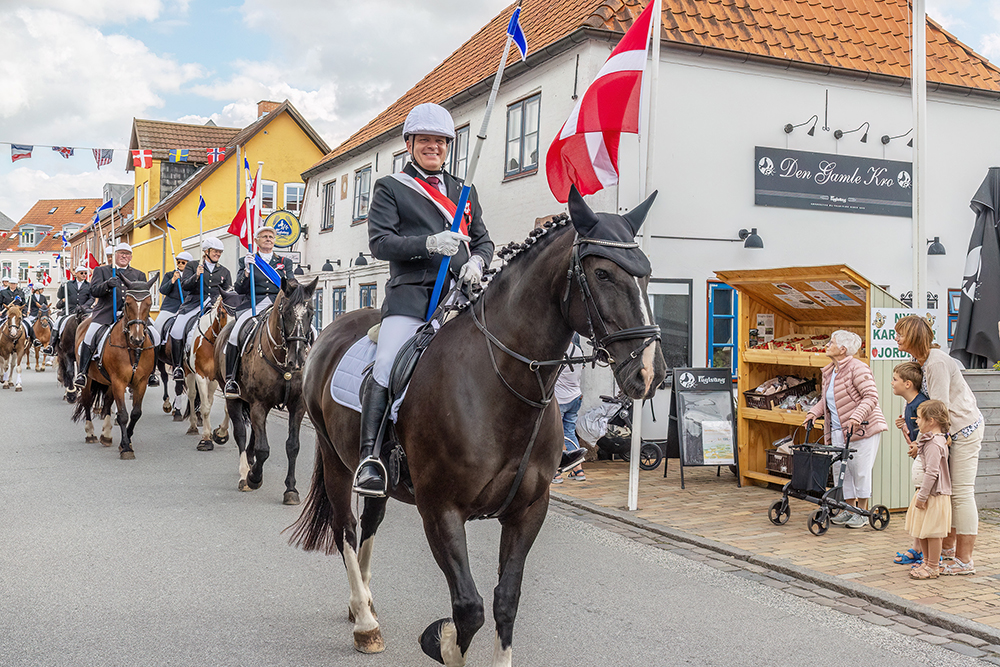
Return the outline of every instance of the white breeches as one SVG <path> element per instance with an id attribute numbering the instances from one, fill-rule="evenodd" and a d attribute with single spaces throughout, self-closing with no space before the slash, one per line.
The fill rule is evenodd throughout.
<path id="1" fill-rule="evenodd" d="M 153 322 L 151 329 L 156 331 L 155 337 L 162 339 L 164 333 L 163 328 L 168 320 L 174 315 L 177 314 L 173 311 L 161 310 Z"/>
<path id="2" fill-rule="evenodd" d="M 238 345 L 239 335 L 248 320 L 253 317 L 252 309 L 248 308 L 243 313 L 239 315 L 231 331 L 228 343 L 232 345 Z M 258 314 L 265 308 L 273 304 L 271 297 L 266 297 L 258 302 L 256 308 Z"/>
<path id="3" fill-rule="evenodd" d="M 170 337 L 177 340 L 183 340 L 184 333 L 188 321 L 199 316 L 200 312 L 197 308 L 195 309 L 183 314 L 178 314 L 170 331 Z"/>
<path id="4" fill-rule="evenodd" d="M 393 364 L 399 350 L 416 332 L 425 322 L 419 318 L 402 315 L 391 315 L 382 319 L 379 330 L 377 347 L 373 370 L 373 377 L 382 387 L 388 387 Z"/>

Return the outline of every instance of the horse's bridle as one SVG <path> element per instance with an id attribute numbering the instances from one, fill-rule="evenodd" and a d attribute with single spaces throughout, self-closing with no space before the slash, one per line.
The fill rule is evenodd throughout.
<path id="1" fill-rule="evenodd" d="M 257 345 L 259 356 L 281 376 L 285 383 L 284 396 L 280 405 L 275 406 L 279 409 L 283 409 L 287 403 L 290 392 L 292 375 L 303 371 L 301 366 L 296 367 L 288 363 L 289 344 L 296 342 L 302 343 L 308 347 L 311 339 L 311 328 L 308 337 L 304 332 L 304 326 L 301 319 L 297 320 L 290 336 L 285 336 L 285 316 L 283 311 L 277 308 L 279 304 L 276 303 L 270 307 L 277 309 L 279 321 L 278 327 L 282 337 L 282 342 L 275 341 L 268 322 L 263 322 L 262 328 L 266 330 L 267 338 L 272 351 L 273 360 L 265 354 L 262 342 L 262 337 L 258 332 Z M 277 358 L 277 351 L 281 351 L 284 361 L 279 362 Z"/>
<path id="2" fill-rule="evenodd" d="M 126 386 L 130 386 L 135 377 L 136 371 L 141 358 L 142 350 L 153 349 L 152 342 L 153 338 L 149 331 L 150 327 L 146 320 L 142 319 L 123 320 L 123 334 L 125 341 L 125 346 L 116 345 L 110 341 L 110 331 L 107 345 L 128 350 L 130 360 L 132 367 L 132 374 Z M 132 344 L 129 328 L 135 325 L 140 325 L 143 330 L 143 344 L 137 346 Z M 123 298 L 131 295 L 138 305 L 151 296 L 148 291 L 127 290 Z M 151 345 L 146 346 L 145 341 L 148 336 Z"/>

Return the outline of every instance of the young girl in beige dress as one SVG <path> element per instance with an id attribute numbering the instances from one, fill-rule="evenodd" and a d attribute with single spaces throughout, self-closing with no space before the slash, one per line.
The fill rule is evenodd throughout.
<path id="1" fill-rule="evenodd" d="M 918 406 L 916 420 L 920 433 L 917 440 L 918 449 L 924 463 L 923 478 L 911 501 L 905 520 L 905 530 L 920 542 L 924 558 L 923 564 L 911 570 L 910 577 L 916 579 L 930 579 L 939 577 L 939 563 L 943 539 L 951 531 L 952 513 L 951 500 L 952 486 L 948 463 L 948 433 L 950 424 L 948 408 L 940 401 L 928 400 Z"/>

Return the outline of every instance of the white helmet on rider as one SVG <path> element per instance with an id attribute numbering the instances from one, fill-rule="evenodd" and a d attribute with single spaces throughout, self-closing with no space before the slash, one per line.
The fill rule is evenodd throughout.
<path id="1" fill-rule="evenodd" d="M 211 249 L 222 251 L 225 250 L 222 241 L 217 238 L 213 237 L 209 237 L 204 239 L 201 245 L 202 252 L 206 252 Z"/>
<path id="2" fill-rule="evenodd" d="M 175 256 L 175 260 L 180 260 L 189 262 L 193 260 L 193 256 L 189 253 L 185 251 L 182 251 Z"/>
<path id="3" fill-rule="evenodd" d="M 454 121 L 450 113 L 443 107 L 437 104 L 429 103 L 424 103 L 416 106 L 409 113 L 403 125 L 403 133 L 404 143 L 411 136 L 419 134 L 446 137 L 448 141 L 455 140 Z"/>
<path id="4" fill-rule="evenodd" d="M 114 252 L 124 251 L 131 253 L 132 249 L 130 245 L 124 242 L 120 242 L 113 248 Z"/>

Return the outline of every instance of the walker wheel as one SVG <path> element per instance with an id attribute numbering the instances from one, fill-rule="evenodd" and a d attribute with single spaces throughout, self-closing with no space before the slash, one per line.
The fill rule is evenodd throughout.
<path id="1" fill-rule="evenodd" d="M 783 498 L 775 501 L 770 507 L 768 512 L 768 516 L 771 522 L 776 525 L 782 525 L 786 523 L 791 515 L 787 498 Z"/>
<path id="2" fill-rule="evenodd" d="M 888 509 L 883 505 L 877 505 L 872 508 L 869 520 L 871 527 L 880 531 L 886 528 L 890 521 L 890 515 Z"/>
<path id="3" fill-rule="evenodd" d="M 641 469 L 646 471 L 655 470 L 659 465 L 663 457 L 660 447 L 655 444 L 645 443 L 641 445 L 640 454 L 639 465 Z"/>
<path id="4" fill-rule="evenodd" d="M 817 536 L 822 535 L 829 529 L 829 513 L 825 508 L 821 508 L 814 511 L 809 518 L 808 525 L 810 532 Z"/>

